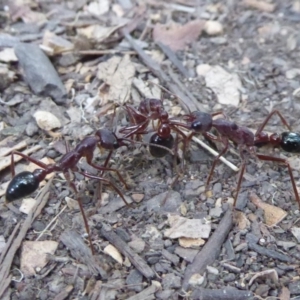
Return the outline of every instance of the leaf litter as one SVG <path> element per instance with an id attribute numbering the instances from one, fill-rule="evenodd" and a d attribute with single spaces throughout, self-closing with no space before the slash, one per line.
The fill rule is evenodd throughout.
<path id="1" fill-rule="evenodd" d="M 256 129 L 258 120 L 262 120 L 265 115 L 265 109 L 276 105 L 284 111 L 289 100 L 289 91 L 297 90 L 288 61 L 291 53 L 283 57 L 276 52 L 296 51 L 297 46 L 294 42 L 287 48 L 264 36 L 257 39 L 257 29 L 267 25 L 269 32 L 282 32 L 282 39 L 292 40 L 291 34 L 296 27 L 288 10 L 283 12 L 286 16 L 284 25 L 272 14 L 282 12 L 275 2 L 259 1 L 245 1 L 232 9 L 224 4 L 205 3 L 198 12 L 199 7 L 185 1 L 161 5 L 159 10 L 153 1 L 147 2 L 147 10 L 139 8 L 143 12 L 142 23 L 136 22 L 135 14 L 137 10 L 133 1 L 121 1 L 110 5 L 109 1 L 75 2 L 70 6 L 61 7 L 53 3 L 50 11 L 46 5 L 40 7 L 31 1 L 10 1 L 9 22 L 20 22 L 24 28 L 23 32 L 16 27 L 16 37 L 38 44 L 51 57 L 51 61 L 68 92 L 69 98 L 58 105 L 59 115 L 50 110 L 63 124 L 64 136 L 73 146 L 86 135 L 82 127 L 76 130 L 73 123 L 85 122 L 90 129 L 110 126 L 107 121 L 113 109 L 111 103 L 138 105 L 143 97 L 169 98 L 157 88 L 148 86 L 149 79 L 166 86 L 184 100 L 178 104 L 175 99 L 163 99 L 170 114 L 182 114 L 185 108 L 180 107 L 181 103 L 201 105 L 211 112 L 215 109 L 223 110 L 238 123 Z M 170 278 L 171 291 L 165 288 L 165 282 L 150 285 L 141 276 L 137 285 L 146 287 L 143 291 L 129 290 L 125 284 L 129 269 L 136 270 L 128 262 L 128 257 L 136 262 L 131 251 L 124 253 L 119 249 L 115 251 L 123 254 L 125 263 L 122 267 L 116 266 L 115 260 L 100 251 L 100 261 L 106 268 L 107 274 L 101 273 L 102 278 L 117 279 L 123 282 L 117 291 L 105 286 L 98 280 L 95 285 L 113 292 L 114 298 L 154 297 L 158 299 L 170 299 L 182 291 L 175 284 L 180 281 L 179 270 L 185 287 L 188 281 L 194 289 L 212 298 L 211 293 L 219 293 L 218 287 L 232 286 L 241 299 L 249 299 L 243 294 L 245 287 L 261 297 L 271 295 L 296 295 L 300 293 L 288 280 L 297 275 L 288 259 L 298 256 L 295 249 L 285 248 L 282 243 L 276 243 L 287 263 L 280 273 L 269 272 L 274 266 L 279 267 L 272 248 L 278 238 L 296 240 L 298 227 L 292 223 L 298 215 L 294 212 L 288 190 L 279 185 L 280 196 L 273 197 L 277 206 L 268 204 L 273 195 L 273 188 L 264 178 L 257 192 L 263 198 L 246 205 L 245 212 L 236 215 L 237 226 L 232 231 L 227 217 L 227 226 L 221 229 L 218 224 L 226 207 L 225 201 L 231 199 L 235 183 L 221 164 L 214 175 L 221 184 L 220 191 L 215 185 L 207 198 L 201 190 L 196 195 L 184 186 L 190 175 L 205 181 L 209 166 L 201 156 L 199 164 L 187 163 L 188 175 L 176 185 L 177 203 L 171 196 L 166 200 L 179 209 L 172 210 L 181 224 L 172 223 L 168 229 L 165 212 L 159 210 L 160 202 L 154 211 L 146 209 L 145 203 L 166 191 L 171 171 L 167 166 L 167 161 L 157 162 L 149 157 L 132 157 L 124 151 L 115 155 L 111 163 L 122 171 L 129 170 L 135 181 L 134 193 L 140 196 L 137 204 L 129 208 L 106 199 L 95 220 L 112 224 L 115 230 L 128 245 L 134 240 L 132 233 L 147 244 L 138 250 L 144 266 L 151 266 L 159 278 Z M 25 129 L 29 123 L 34 124 L 32 112 L 44 109 L 50 104 L 42 95 L 37 98 L 34 91 L 20 101 L 11 97 L 12 92 L 28 94 L 28 90 L 17 74 L 15 67 L 11 62 L 14 58 L 11 50 L 4 58 L 3 78 L 7 78 L 3 94 L 4 109 L 0 111 L 4 129 L 8 126 L 12 131 L 19 124 Z M 33 157 L 40 159 L 48 155 L 56 161 L 60 158 L 48 139 L 41 130 L 32 137 L 38 147 L 33 149 Z M 54 194 L 39 221 L 44 222 L 59 208 L 61 199 L 71 196 L 65 185 L 58 181 L 53 186 Z M 50 298 L 67 293 L 65 297 L 77 295 L 82 289 L 78 285 L 62 287 L 51 285 L 51 291 L 37 279 L 40 291 Z M 70 208 L 59 217 L 53 231 L 53 239 L 58 239 L 62 231 L 68 226 L 76 208 L 75 202 L 69 202 Z M 124 27 L 134 36 L 136 44 L 143 45 L 144 53 L 157 58 L 160 70 L 140 56 L 140 52 L 129 43 Z M 11 143 L 7 141 L 3 150 L 4 162 L 2 169 L 6 172 L 1 188 L 11 177 L 7 169 L 10 163 L 9 153 L 20 140 Z M 67 281 L 69 276 L 76 276 L 81 280 L 81 273 L 86 271 L 84 264 L 78 269 L 70 264 L 62 268 L 62 277 Z M 252 175 L 273 177 L 274 173 L 265 171 L 264 166 L 256 167 L 252 161 L 248 166 Z M 193 75 L 188 79 L 180 76 L 181 69 L 176 70 L 175 55 Z M 90 223 L 95 243 L 103 250 L 107 245 L 107 240 L 99 239 L 90 218 Z M 215 279 L 205 273 L 210 267 L 201 265 L 200 261 L 207 261 L 219 271 Z M 276 28 L 259 16 L 261 11 L 266 12 L 276 20 Z M 50 33 L 42 25 L 50 21 L 59 20 L 59 26 Z M 76 39 L 87 49 L 96 51 L 79 57 Z M 152 40 L 170 47 L 173 52 L 168 57 Z M 87 186 L 84 197 L 89 198 L 94 192 L 94 186 Z M 279 64 L 285 77 L 273 72 L 273 66 Z M 268 284 L 270 280 L 288 286 L 281 289 Z M 46 265 L 45 268 L 52 280 L 57 272 Z M 256 275 L 245 285 L 243 273 Z M 38 30 L 30 28 L 30 36 L 26 35 L 27 25 L 39 25 Z M 227 270 L 221 263 L 229 257 L 234 257 L 227 265 Z M 60 249 L 57 255 L 76 256 Z M 30 272 L 38 272 L 42 265 L 35 268 L 29 265 Z M 6 221 L 9 213 L 3 209 L 1 216 Z M 213 208 L 218 198 L 219 215 Z M 295 128 L 299 130 L 299 124 L 290 116 Z M 11 231 L 10 226 L 4 233 L 7 240 Z M 20 120 L 31 109 L 30 118 Z M 263 241 L 267 244 L 255 248 L 256 243 Z M 229 110 L 230 105 L 237 108 L 234 114 Z M 26 293 L 20 285 L 19 290 L 12 293 Z M 3 275 L 2 286 L 9 282 Z M 124 124 L 124 117 L 121 113 L 119 122 Z M 107 198 L 112 198 L 112 192 L 107 190 Z M 231 299 L 238 298 L 231 289 Z M 196 16 L 189 14 L 197 12 L 197 20 L 190 21 Z M 191 266 L 193 276 L 187 278 Z M 294 3 L 289 6 L 292 10 L 298 6 Z M 205 69 L 213 70 L 207 77 Z M 157 170 L 149 176 L 148 169 Z M 258 224 L 264 222 L 268 231 Z M 191 95 L 197 98 L 195 102 L 189 99 Z M 84 233 L 83 228 L 77 227 L 78 232 Z M 183 95 L 190 92 L 188 101 Z M 28 233 L 27 238 L 31 239 L 34 233 Z M 254 47 L 253 40 L 257 40 L 258 47 Z M 37 105 L 39 101 L 44 104 L 44 108 Z M 265 254 L 258 254 L 262 247 Z M 173 82 L 174 73 L 178 80 Z M 236 274 L 236 268 L 243 271 Z M 266 275 L 268 279 L 261 284 Z M 91 288 L 96 295 L 100 293 Z M 9 71 L 14 76 L 7 76 Z M 225 228 L 222 236 L 218 235 Z M 253 242 L 255 236 L 259 241 Z M 169 234 L 163 237 L 162 232 Z M 252 24 L 248 19 L 255 20 Z M 204 259 L 199 259 L 200 253 Z"/>

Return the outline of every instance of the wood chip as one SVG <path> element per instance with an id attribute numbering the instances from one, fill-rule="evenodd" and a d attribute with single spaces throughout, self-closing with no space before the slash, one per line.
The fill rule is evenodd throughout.
<path id="1" fill-rule="evenodd" d="M 258 198 L 258 196 L 253 193 L 250 196 L 250 200 L 258 207 L 259 207 L 264 210 L 264 212 L 265 222 L 267 226 L 275 226 L 280 222 L 287 216 L 287 212 L 278 207 L 265 203 Z"/>
<path id="2" fill-rule="evenodd" d="M 48 260 L 47 253 L 54 254 L 58 246 L 58 242 L 54 241 L 25 241 L 22 246 L 21 261 L 21 271 L 27 276 L 32 276 L 36 274 L 36 269 L 39 268 L 41 269 L 47 264 Z"/>

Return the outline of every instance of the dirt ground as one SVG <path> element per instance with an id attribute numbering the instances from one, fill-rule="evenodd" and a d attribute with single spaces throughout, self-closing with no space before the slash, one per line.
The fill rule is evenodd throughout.
<path id="1" fill-rule="evenodd" d="M 123 104 L 129 104 L 136 108 L 145 97 L 162 99 L 166 111 L 179 122 L 186 122 L 182 116 L 196 110 L 213 113 L 222 111 L 230 120 L 255 132 L 272 110 L 279 110 L 295 133 L 300 131 L 299 53 L 300 1 L 264 1 L 252 0 L 236 1 L 192 0 L 162 1 L 150 0 L 52 1 L 15 0 L 1 2 L 0 67 L 1 76 L 0 123 L 0 265 L 0 299 L 282 299 L 300 299 L 299 255 L 300 239 L 299 208 L 287 167 L 283 164 L 261 161 L 256 156 L 247 157 L 246 169 L 235 209 L 232 209 L 239 173 L 220 161 L 217 165 L 207 191 L 205 184 L 213 162 L 213 155 L 193 140 L 188 145 L 188 151 L 183 151 L 183 143 L 178 143 L 176 159 L 171 153 L 162 158 L 151 157 L 146 142 L 123 146 L 114 151 L 109 163 L 110 168 L 117 169 L 128 186 L 127 190 L 116 172 L 104 172 L 103 176 L 118 188 L 130 204 L 125 204 L 112 185 L 74 173 L 70 179 L 79 192 L 88 221 L 95 255 L 91 255 L 88 237 L 75 195 L 63 176 L 58 174 L 40 183 L 41 189 L 21 200 L 5 204 L 5 191 L 12 177 L 10 170 L 12 151 L 20 151 L 32 158 L 30 164 L 16 154 L 16 173 L 35 170 L 38 166 L 32 162 L 42 160 L 47 166 L 55 162 L 87 136 L 95 136 L 97 129 L 106 128 L 121 136 L 119 129 L 129 125 L 130 119 Z M 256 152 L 285 159 L 291 167 L 295 184 L 299 185 L 299 157 L 279 149 L 258 148 Z M 289 130 L 275 114 L 264 129 L 269 133 L 281 133 Z M 237 146 L 231 143 L 225 158 L 237 167 L 242 163 Z M 101 173 L 81 159 L 77 167 L 96 177 Z M 109 152 L 95 149 L 94 162 L 102 167 Z M 220 151 L 222 143 L 208 145 Z M 200 133 L 198 138 L 208 144 Z"/>

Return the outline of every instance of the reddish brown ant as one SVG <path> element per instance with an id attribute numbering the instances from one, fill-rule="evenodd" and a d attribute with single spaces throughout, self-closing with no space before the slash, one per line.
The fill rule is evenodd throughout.
<path id="1" fill-rule="evenodd" d="M 97 146 L 112 151 L 122 146 L 127 145 L 124 138 L 119 138 L 112 132 L 106 129 L 101 129 L 96 132 L 94 136 L 90 136 L 85 138 L 72 150 L 63 155 L 57 163 L 48 165 L 17 151 L 13 151 L 11 155 L 11 169 L 13 177 L 6 190 L 6 201 L 11 202 L 31 194 L 38 189 L 39 185 L 45 178 L 49 174 L 55 172 L 62 172 L 71 187 L 74 191 L 76 195 L 79 195 L 75 184 L 71 180 L 70 175 L 70 171 L 76 171 L 86 177 L 99 180 L 112 186 L 126 204 L 128 204 L 119 188 L 115 186 L 112 182 L 105 178 L 89 174 L 85 172 L 78 171 L 77 164 L 82 157 L 86 158 L 88 164 L 100 171 L 112 171 L 116 173 L 123 184 L 127 187 L 125 182 L 118 170 L 97 165 L 92 162 L 94 150 Z M 32 172 L 25 171 L 20 173 L 15 176 L 15 168 L 14 155 L 20 155 L 20 156 L 27 160 L 36 164 L 41 169 L 36 169 Z M 85 227 L 88 234 L 91 249 L 93 254 L 95 254 L 90 235 L 90 231 L 80 198 L 77 196 L 77 198 L 84 221 Z"/>
<path id="2" fill-rule="evenodd" d="M 165 109 L 164 109 L 162 100 L 150 98 L 144 98 L 137 109 L 132 106 L 128 105 L 125 106 L 125 109 L 128 115 L 131 125 L 120 129 L 120 133 L 123 133 L 126 138 L 132 137 L 135 135 L 140 135 L 149 133 L 155 131 L 150 138 L 149 143 L 149 151 L 152 156 L 159 158 L 165 156 L 168 152 L 168 150 L 163 148 L 157 147 L 154 145 L 165 147 L 169 149 L 172 149 L 174 145 L 174 138 L 171 133 L 171 129 L 184 138 L 186 140 L 186 135 L 175 125 L 185 125 L 170 119 L 169 115 Z M 148 127 L 151 121 L 155 121 L 156 120 L 158 121 L 158 125 L 154 128 L 149 130 Z"/>
<path id="3" fill-rule="evenodd" d="M 74 182 L 71 181 L 70 175 L 70 171 L 75 171 L 90 179 L 96 179 L 112 186 L 122 199 L 126 205 L 129 205 L 120 189 L 117 186 L 107 179 L 102 177 L 103 171 L 114 171 L 127 189 L 126 183 L 118 170 L 106 167 L 107 164 L 113 151 L 122 146 L 129 146 L 125 141 L 132 143 L 132 141 L 125 137 L 118 138 L 116 134 L 106 129 L 101 129 L 96 132 L 94 136 L 90 136 L 85 138 L 72 150 L 63 155 L 57 163 L 53 164 L 46 164 L 17 151 L 13 151 L 11 154 L 11 170 L 13 177 L 6 190 L 6 202 L 12 202 L 29 195 L 38 189 L 39 185 L 45 178 L 49 174 L 55 172 L 62 172 L 64 175 L 67 181 L 76 194 L 80 209 L 83 217 L 86 230 L 87 231 L 92 252 L 93 254 L 95 254 L 90 235 L 90 231 L 80 198 L 78 196 L 78 192 Z M 32 172 L 25 171 L 15 175 L 15 168 L 14 155 L 18 155 L 40 167 Z M 93 163 L 93 159 L 94 151 L 97 146 L 111 151 L 110 152 L 105 162 L 104 166 L 100 166 Z M 85 157 L 88 164 L 101 172 L 100 176 L 97 176 L 83 172 L 78 170 L 77 165 L 79 160 L 84 157 Z M 151 144 L 153 146 L 168 151 L 165 147 Z"/>
<path id="4" fill-rule="evenodd" d="M 241 183 L 245 169 L 246 161 L 243 152 L 245 150 L 264 161 L 272 161 L 284 164 L 288 169 L 292 184 L 296 199 L 300 209 L 300 199 L 290 165 L 286 160 L 281 158 L 257 153 L 254 146 L 258 146 L 268 143 L 279 147 L 288 152 L 299 152 L 300 148 L 300 135 L 292 132 L 285 132 L 280 136 L 277 134 L 273 134 L 269 137 L 263 130 L 263 129 L 273 114 L 277 114 L 285 125 L 291 130 L 291 129 L 279 111 L 273 110 L 267 117 L 258 129 L 255 134 L 246 127 L 237 125 L 235 122 L 229 121 L 223 113 L 218 113 L 210 114 L 198 111 L 193 112 L 183 117 L 187 122 L 187 124 L 183 125 L 179 123 L 178 125 L 193 131 L 193 133 L 189 136 L 189 140 L 195 133 L 201 133 L 207 138 L 212 140 L 221 142 L 224 146 L 222 150 L 214 160 L 206 183 L 206 187 L 208 185 L 212 177 L 216 164 L 220 158 L 222 156 L 227 152 L 230 141 L 237 145 L 242 159 L 236 192 L 233 205 L 236 206 L 237 197 L 240 189 Z M 214 136 L 208 131 L 214 128 L 217 130 L 218 136 Z M 213 116 L 219 115 L 223 115 L 223 118 L 213 119 Z"/>

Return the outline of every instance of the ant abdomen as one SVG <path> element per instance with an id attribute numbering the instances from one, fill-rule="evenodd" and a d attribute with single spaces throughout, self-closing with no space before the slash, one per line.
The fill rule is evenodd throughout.
<path id="1" fill-rule="evenodd" d="M 6 193 L 6 202 L 12 202 L 19 199 L 29 195 L 31 194 L 38 189 L 40 181 L 39 180 L 32 172 L 25 171 L 18 174 L 12 179 L 7 188 Z"/>
<path id="2" fill-rule="evenodd" d="M 281 135 L 281 141 L 280 145 L 283 150 L 287 152 L 294 153 L 300 153 L 300 135 L 299 133 L 289 132 L 283 132 Z"/>
<path id="3" fill-rule="evenodd" d="M 169 137 L 165 138 L 161 138 L 158 134 L 153 134 L 150 139 L 149 143 L 161 146 L 163 146 L 169 149 L 172 149 L 174 144 L 174 139 L 172 135 L 170 133 Z M 166 149 L 161 148 L 153 145 L 149 145 L 149 151 L 150 153 L 153 157 L 160 158 L 165 156 L 170 152 Z"/>

